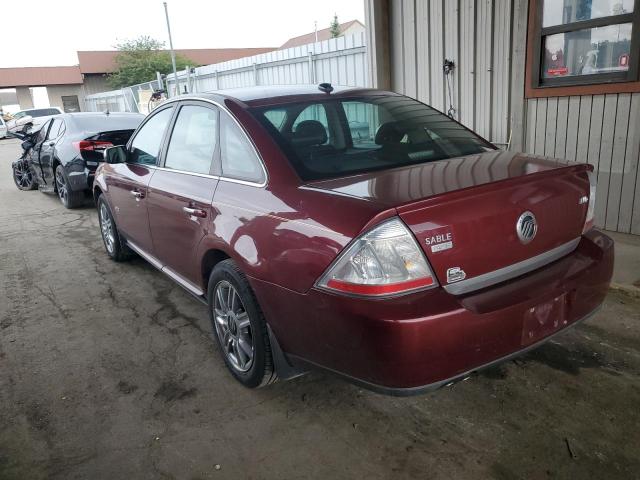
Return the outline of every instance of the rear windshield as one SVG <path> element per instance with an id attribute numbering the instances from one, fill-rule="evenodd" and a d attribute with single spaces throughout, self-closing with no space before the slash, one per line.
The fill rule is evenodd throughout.
<path id="1" fill-rule="evenodd" d="M 401 96 L 372 96 L 360 98 L 336 99 L 254 108 L 251 113 L 261 122 L 282 148 L 300 177 L 306 181 L 317 180 L 428 162 L 448 158 L 479 153 L 494 149 L 494 147 L 473 133 L 436 110 L 415 100 Z"/>
<path id="2" fill-rule="evenodd" d="M 41 109 L 36 109 L 27 111 L 26 114 L 34 118 L 45 116 L 56 115 L 61 114 L 59 113 L 61 112 L 56 109 L 50 108 L 45 108 Z"/>

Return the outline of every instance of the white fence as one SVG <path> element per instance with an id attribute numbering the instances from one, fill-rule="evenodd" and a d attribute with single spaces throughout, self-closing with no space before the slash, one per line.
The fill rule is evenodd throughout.
<path id="1" fill-rule="evenodd" d="M 100 111 L 121 112 L 135 112 L 148 113 L 149 110 L 148 105 L 149 98 L 154 91 L 160 89 L 160 84 L 157 80 L 120 89 L 96 94 L 92 94 L 85 97 L 85 111 Z"/>
<path id="2" fill-rule="evenodd" d="M 345 36 L 305 45 L 266 53 L 178 72 L 178 87 L 172 74 L 166 76 L 167 90 L 170 97 L 175 96 L 176 90 L 182 93 L 203 92 L 258 85 L 311 84 L 329 82 L 335 85 L 362 87 L 368 86 L 368 72 L 365 37 L 364 33 Z M 154 81 L 113 91 L 90 95 L 85 98 L 86 111 L 101 111 L 107 108 L 111 111 L 138 111 L 147 114 L 147 104 L 150 91 L 158 88 L 158 81 Z"/>

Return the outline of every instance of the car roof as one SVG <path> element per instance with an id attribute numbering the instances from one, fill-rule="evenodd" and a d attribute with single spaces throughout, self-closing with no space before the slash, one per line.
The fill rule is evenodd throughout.
<path id="1" fill-rule="evenodd" d="M 200 98 L 207 100 L 220 101 L 226 99 L 231 99 L 239 101 L 251 106 L 259 106 L 291 103 L 303 101 L 321 100 L 333 97 L 344 97 L 356 94 L 361 95 L 397 95 L 397 94 L 380 90 L 367 88 L 342 86 L 333 86 L 332 93 L 325 93 L 319 89 L 319 85 L 313 84 L 311 85 L 285 85 L 257 86 L 227 89 L 200 93 L 188 94 L 171 98 L 175 99 Z"/>
<path id="2" fill-rule="evenodd" d="M 19 112 L 15 112 L 17 113 L 34 111 L 39 110 L 45 110 L 54 109 L 61 112 L 62 110 L 58 107 L 52 106 L 48 106 L 50 107 L 37 107 L 20 110 Z"/>
<path id="3" fill-rule="evenodd" d="M 63 118 L 75 118 L 79 119 L 84 118 L 94 118 L 111 117 L 115 118 L 122 117 L 130 117 L 137 116 L 143 118 L 144 114 L 132 112 L 73 112 L 61 114 Z"/>

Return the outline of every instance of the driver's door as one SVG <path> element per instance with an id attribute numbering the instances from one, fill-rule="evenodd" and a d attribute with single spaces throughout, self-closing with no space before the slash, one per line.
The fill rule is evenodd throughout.
<path id="1" fill-rule="evenodd" d="M 173 114 L 174 106 L 170 106 L 154 111 L 134 134 L 127 147 L 127 163 L 114 164 L 110 165 L 111 174 L 105 177 L 112 210 L 116 218 L 118 229 L 124 236 L 132 248 L 140 253 L 155 256 L 149 228 L 147 205 L 148 184 L 155 171 L 164 143 L 167 128 Z"/>
<path id="2" fill-rule="evenodd" d="M 28 154 L 28 163 L 33 177 L 39 186 L 40 190 L 46 190 L 48 186 L 53 191 L 53 185 L 47 186 L 45 180 L 41 163 L 40 162 L 40 155 L 42 147 L 46 140 L 48 132 L 51 126 L 52 120 L 49 120 L 41 127 L 34 139 L 34 144 Z"/>
<path id="3" fill-rule="evenodd" d="M 64 123 L 62 119 L 58 117 L 49 121 L 50 126 L 46 135 L 45 140 L 41 142 L 39 149 L 39 162 L 45 183 L 52 188 L 55 183 L 55 173 L 53 169 L 54 160 L 55 146 L 64 130 Z"/>

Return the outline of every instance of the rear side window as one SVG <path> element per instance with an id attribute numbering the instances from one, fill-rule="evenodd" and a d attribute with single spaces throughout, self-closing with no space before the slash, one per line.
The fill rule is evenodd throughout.
<path id="1" fill-rule="evenodd" d="M 172 116 L 173 107 L 162 110 L 152 116 L 141 128 L 137 133 L 132 142 L 128 161 L 131 163 L 136 163 L 148 165 L 156 165 L 158 156 L 165 131 Z"/>
<path id="2" fill-rule="evenodd" d="M 221 115 L 221 134 L 220 132 L 222 173 L 226 177 L 258 183 L 264 182 L 265 178 L 261 163 L 253 147 L 250 143 L 245 134 L 227 114 Z"/>
<path id="3" fill-rule="evenodd" d="M 212 108 L 193 105 L 184 105 L 180 110 L 171 135 L 165 162 L 165 167 L 177 170 L 203 174 L 210 174 L 216 144 L 217 132 L 217 111 Z"/>
<path id="4" fill-rule="evenodd" d="M 59 137 L 64 130 L 64 122 L 59 118 L 55 118 L 53 121 L 51 128 L 47 136 L 48 139 L 55 139 Z"/>

